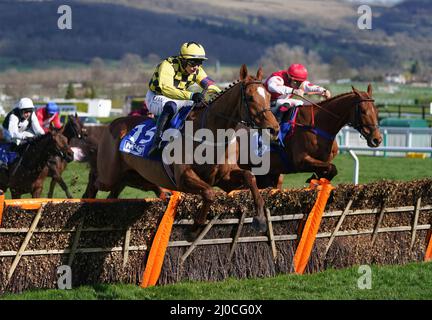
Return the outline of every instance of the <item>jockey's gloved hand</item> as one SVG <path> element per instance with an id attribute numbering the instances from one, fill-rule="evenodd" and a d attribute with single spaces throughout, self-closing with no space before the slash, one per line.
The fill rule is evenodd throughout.
<path id="1" fill-rule="evenodd" d="M 331 98 L 331 96 L 332 96 L 330 91 L 326 89 L 325 91 L 324 89 L 323 96 L 327 99 Z"/>
<path id="2" fill-rule="evenodd" d="M 300 89 L 295 89 L 294 88 L 293 93 L 300 96 L 304 96 L 304 90 Z"/>
<path id="3" fill-rule="evenodd" d="M 202 93 L 198 92 L 197 92 L 193 94 L 192 97 L 192 101 L 195 101 L 193 102 L 198 103 L 202 101 L 203 99 L 204 101 L 204 95 Z"/>

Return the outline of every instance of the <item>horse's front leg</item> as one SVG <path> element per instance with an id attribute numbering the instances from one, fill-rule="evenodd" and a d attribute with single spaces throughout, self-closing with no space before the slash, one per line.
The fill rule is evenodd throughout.
<path id="1" fill-rule="evenodd" d="M 180 174 L 178 186 L 180 191 L 194 194 L 198 194 L 202 196 L 203 200 L 203 205 L 197 215 L 195 216 L 194 223 L 189 233 L 189 240 L 195 239 L 201 232 L 205 225 L 207 215 L 210 209 L 211 204 L 215 201 L 216 196 L 215 192 L 211 186 L 200 178 L 191 168 L 186 169 Z"/>
<path id="2" fill-rule="evenodd" d="M 49 189 L 47 197 L 49 198 L 53 198 L 53 195 L 56 183 L 55 179 L 52 176 L 50 183 Z"/>
<path id="3" fill-rule="evenodd" d="M 95 168 L 91 166 L 90 169 L 88 177 L 88 181 L 85 192 L 84 193 L 82 197 L 83 198 L 96 198 L 98 191 L 99 191 L 96 185 L 97 175 L 97 173 L 96 168 Z"/>
<path id="4" fill-rule="evenodd" d="M 61 176 L 58 176 L 57 179 L 55 179 L 53 178 L 51 182 L 57 180 L 57 182 L 61 187 L 64 191 L 68 199 L 69 198 L 73 198 L 73 197 L 69 190 L 67 185 Z M 50 197 L 51 199 L 52 197 L 52 193 Z M 54 191 L 54 188 L 53 189 Z"/>
<path id="5" fill-rule="evenodd" d="M 312 172 L 316 173 L 318 177 L 316 178 L 325 178 L 330 181 L 337 175 L 337 169 L 335 165 L 331 163 L 322 161 L 314 158 L 308 155 L 302 159 L 300 169 L 299 171 L 308 172 Z"/>
<path id="6" fill-rule="evenodd" d="M 22 193 L 12 188 L 10 188 L 11 194 L 12 199 L 21 199 Z M 33 198 L 35 198 L 34 196 Z"/>
<path id="7" fill-rule="evenodd" d="M 257 214 L 253 219 L 253 227 L 257 230 L 261 232 L 266 232 L 267 228 L 265 213 L 264 208 L 264 201 L 261 195 L 257 186 L 256 178 L 251 171 L 238 168 L 231 171 L 229 174 L 228 180 L 223 181 L 223 183 L 219 186 L 225 191 L 229 191 L 229 189 L 238 189 L 243 186 L 248 187 L 251 191 L 257 213 Z M 228 189 L 226 186 L 232 186 Z"/>

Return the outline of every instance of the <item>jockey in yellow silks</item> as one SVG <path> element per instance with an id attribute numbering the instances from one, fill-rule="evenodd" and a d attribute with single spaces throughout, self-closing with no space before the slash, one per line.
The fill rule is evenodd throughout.
<path id="1" fill-rule="evenodd" d="M 187 90 L 191 85 L 196 83 L 203 89 L 207 88 L 207 93 L 217 93 L 221 91 L 212 79 L 208 77 L 202 66 L 203 61 L 207 59 L 203 46 L 195 42 L 187 42 L 181 46 L 179 55 L 169 57 L 164 60 L 157 66 L 149 83 L 149 89 L 146 95 L 146 101 L 149 111 L 159 117 L 157 123 L 157 125 L 154 142 L 149 152 L 150 156 L 159 150 L 163 131 L 171 119 L 178 110 L 185 106 L 190 106 L 194 103 L 201 102 L 204 98 L 203 94 L 199 92 L 194 93 Z"/>
<path id="2" fill-rule="evenodd" d="M 292 107 L 303 105 L 303 101 L 297 98 L 296 95 L 302 96 L 305 94 L 315 93 L 323 96 L 327 98 L 331 98 L 331 93 L 329 90 L 317 85 L 312 84 L 307 80 L 308 74 L 306 67 L 301 64 L 293 64 L 286 70 L 281 70 L 273 73 L 266 79 L 264 84 L 271 96 L 271 100 L 272 110 L 280 123 L 288 121 L 284 115 L 289 115 L 286 111 Z"/>

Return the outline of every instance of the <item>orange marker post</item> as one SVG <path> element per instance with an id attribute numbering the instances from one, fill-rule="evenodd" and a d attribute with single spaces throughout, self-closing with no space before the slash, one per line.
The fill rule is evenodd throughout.
<path id="1" fill-rule="evenodd" d="M 5 206 L 4 204 L 4 200 L 5 196 L 3 191 L 1 189 L 0 192 L 0 227 L 2 223 L 2 221 L 3 211 Z"/>
<path id="2" fill-rule="evenodd" d="M 174 192 L 170 199 L 168 206 L 160 223 L 152 244 L 147 261 L 146 267 L 143 276 L 142 281 L 140 286 L 143 288 L 156 285 L 160 275 L 166 251 L 171 233 L 172 227 L 176 214 L 177 207 L 180 201 L 181 196 L 181 192 Z"/>
<path id="3" fill-rule="evenodd" d="M 431 261 L 432 259 L 432 231 L 431 234 L 430 238 L 429 236 L 429 241 L 426 251 L 424 261 Z"/>
<path id="4" fill-rule="evenodd" d="M 304 227 L 301 238 L 294 257 L 294 269 L 296 274 L 303 274 L 309 260 L 310 256 L 320 225 L 327 201 L 331 192 L 334 188 L 327 179 L 322 178 L 318 181 L 316 180 L 312 180 L 310 190 L 317 188 L 319 191 L 315 204 L 310 213 Z"/>

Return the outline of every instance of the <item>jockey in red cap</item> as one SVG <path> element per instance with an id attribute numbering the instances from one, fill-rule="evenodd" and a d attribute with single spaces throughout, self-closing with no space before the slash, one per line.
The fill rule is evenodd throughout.
<path id="1" fill-rule="evenodd" d="M 303 101 L 295 98 L 298 95 L 302 96 L 306 93 L 316 93 L 328 98 L 332 97 L 330 91 L 317 85 L 314 85 L 307 80 L 308 76 L 308 70 L 301 64 L 293 64 L 286 70 L 281 70 L 273 73 L 266 79 L 264 84 L 271 96 L 272 109 L 279 121 L 280 122 L 284 122 L 289 119 L 285 119 L 284 114 L 289 114 L 286 112 L 291 107 L 303 105 Z"/>

